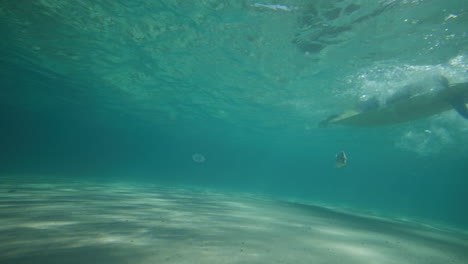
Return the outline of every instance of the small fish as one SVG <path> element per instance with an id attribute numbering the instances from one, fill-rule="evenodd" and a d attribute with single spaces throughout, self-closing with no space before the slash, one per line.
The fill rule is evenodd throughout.
<path id="1" fill-rule="evenodd" d="M 341 151 L 337 153 L 335 159 L 335 167 L 339 168 L 344 166 L 346 165 L 346 161 L 347 159 L 346 155 L 344 151 Z"/>

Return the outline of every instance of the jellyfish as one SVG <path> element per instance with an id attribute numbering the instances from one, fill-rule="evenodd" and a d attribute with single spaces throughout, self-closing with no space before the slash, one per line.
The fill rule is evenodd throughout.
<path id="1" fill-rule="evenodd" d="M 196 153 L 192 155 L 192 160 L 197 163 L 202 163 L 206 161 L 206 159 L 204 155 L 199 153 Z"/>

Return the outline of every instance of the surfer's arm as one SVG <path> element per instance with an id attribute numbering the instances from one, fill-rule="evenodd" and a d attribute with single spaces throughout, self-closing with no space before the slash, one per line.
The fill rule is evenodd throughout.
<path id="1" fill-rule="evenodd" d="M 451 103 L 456 112 L 466 119 L 468 119 L 468 106 L 463 99 L 463 97 L 455 97 L 457 98 L 452 98 Z"/>
<path id="2" fill-rule="evenodd" d="M 450 95 L 448 95 L 450 103 L 455 110 L 459 114 L 463 117 L 467 119 L 468 119 L 468 83 L 459 83 L 461 84 L 457 84 L 450 86 L 447 90 L 449 94 Z"/>

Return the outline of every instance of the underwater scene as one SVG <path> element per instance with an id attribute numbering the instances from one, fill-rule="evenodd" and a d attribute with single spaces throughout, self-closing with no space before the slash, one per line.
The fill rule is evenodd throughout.
<path id="1" fill-rule="evenodd" d="M 445 264 L 468 264 L 468 1 L 462 0 L 36 0 L 32 1 L 0 0 L 0 264 L 59 263 L 141 264 L 154 263 L 206 263 L 245 264 L 254 263 Z"/>

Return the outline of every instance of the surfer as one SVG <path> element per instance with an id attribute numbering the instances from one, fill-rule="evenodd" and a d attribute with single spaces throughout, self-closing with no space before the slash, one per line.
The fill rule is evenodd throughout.
<path id="1" fill-rule="evenodd" d="M 333 115 L 319 123 L 319 127 L 326 127 L 331 124 L 335 124 L 366 127 L 387 125 L 405 122 L 431 116 L 448 110 L 453 109 L 463 117 L 468 119 L 468 83 L 450 84 L 446 78 L 442 76 L 438 76 L 435 80 L 431 79 L 426 83 L 406 86 L 385 100 L 374 97 L 364 102 L 358 107 L 344 111 L 342 113 Z"/>
<path id="2" fill-rule="evenodd" d="M 346 165 L 346 161 L 347 159 L 346 155 L 344 151 L 341 151 L 337 153 L 335 157 L 335 167 L 339 168 L 344 166 Z"/>

